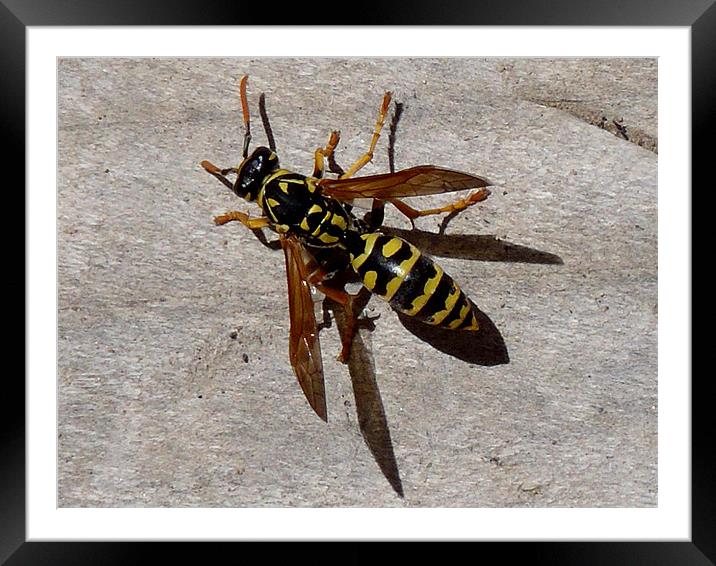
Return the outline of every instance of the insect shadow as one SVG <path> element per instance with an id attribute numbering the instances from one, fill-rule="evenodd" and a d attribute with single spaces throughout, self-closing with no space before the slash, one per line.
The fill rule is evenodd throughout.
<path id="1" fill-rule="evenodd" d="M 388 423 L 377 382 L 374 355 L 369 345 L 363 338 L 365 330 L 371 332 L 376 328 L 371 322 L 355 333 L 348 364 L 356 405 L 356 412 L 361 433 L 382 473 L 397 494 L 403 498 L 403 488 L 389 430 Z M 417 229 L 407 230 L 383 226 L 382 231 L 406 239 L 431 255 L 477 261 L 497 261 L 562 265 L 564 261 L 555 254 L 508 242 L 491 235 L 450 235 L 428 232 Z M 431 346 L 449 355 L 473 364 L 491 366 L 509 363 L 509 355 L 504 339 L 494 323 L 487 315 L 478 309 L 477 314 L 480 331 L 472 333 L 459 333 L 419 322 L 415 318 L 396 312 L 401 323 L 408 331 Z M 342 306 L 327 297 L 324 301 L 324 319 L 330 326 L 330 316 L 327 311 L 332 312 L 339 334 L 345 332 L 348 322 L 347 315 Z M 362 310 L 370 299 L 370 293 L 366 293 L 357 307 Z"/>
<path id="2" fill-rule="evenodd" d="M 563 264 L 563 260 L 557 255 L 532 248 L 511 243 L 490 235 L 451 235 L 428 232 L 417 229 L 408 230 L 384 227 L 386 233 L 406 239 L 424 251 L 434 256 L 477 261 L 494 261 L 551 264 Z M 486 314 L 477 309 L 477 315 L 480 331 L 472 333 L 460 333 L 422 323 L 411 317 L 396 312 L 401 323 L 409 332 L 438 350 L 469 363 L 490 366 L 509 363 L 509 354 L 503 338 L 496 326 Z"/>
<path id="3" fill-rule="evenodd" d="M 361 329 L 354 334 L 348 365 L 354 396 L 359 427 L 364 440 L 381 471 L 395 492 L 402 498 L 404 494 L 390 434 L 388 423 L 377 382 L 374 357 L 371 349 L 364 339 L 364 331 L 372 331 L 375 327 L 371 323 L 362 325 Z M 324 309 L 331 311 L 341 336 L 347 329 L 348 316 L 342 306 L 327 297 L 324 301 Z M 364 298 L 366 305 L 371 296 L 368 292 Z"/>
<path id="4" fill-rule="evenodd" d="M 364 332 L 371 332 L 376 328 L 371 322 L 361 325 L 361 330 L 355 333 L 348 364 L 356 406 L 359 428 L 364 440 L 385 478 L 401 498 L 404 494 L 384 407 L 378 386 L 373 352 L 364 338 Z M 475 261 L 509 262 L 562 265 L 563 261 L 558 255 L 502 240 L 493 235 L 456 235 L 424 231 L 416 228 L 409 230 L 384 226 L 380 229 L 387 234 L 403 238 L 433 256 Z M 509 355 L 504 339 L 494 323 L 485 313 L 476 309 L 480 332 L 462 333 L 425 324 L 395 311 L 401 324 L 415 336 L 439 351 L 464 361 L 478 365 L 491 366 L 509 363 Z M 327 297 L 323 300 L 324 318 L 323 328 L 331 326 L 331 312 L 340 336 L 347 330 L 348 316 L 341 305 Z M 345 266 L 346 260 L 340 249 L 317 250 L 317 257 L 326 265 Z M 340 286 L 358 279 L 349 270 L 341 269 L 334 282 Z M 254 235 L 266 246 L 274 250 L 280 248 L 279 241 L 267 241 L 261 230 L 254 230 Z M 355 306 L 357 312 L 361 312 L 372 296 L 364 288 L 361 299 Z"/>
<path id="5" fill-rule="evenodd" d="M 385 92 L 369 149 L 345 171 L 335 162 L 334 153 L 340 139 L 339 131 L 333 131 L 326 146 L 316 149 L 314 168 L 311 178 L 280 169 L 262 93 L 258 104 L 269 147 L 259 146 L 249 156 L 250 120 L 244 74 L 239 87 L 245 129 L 241 165 L 223 169 L 204 159 L 200 165 L 238 196 L 258 204 L 264 215 L 252 218 L 242 211 L 230 211 L 213 219 L 218 226 L 238 220 L 269 248 L 281 247 L 285 255 L 291 325 L 289 348 L 290 361 L 308 402 L 319 417 L 327 421 L 323 371 L 318 334 L 321 328 L 314 317 L 311 285 L 325 294 L 324 309 L 330 309 L 328 297 L 336 301 L 331 307 L 342 339 L 341 361 L 347 361 L 353 385 L 360 430 L 380 468 L 397 494 L 404 496 L 377 381 L 373 355 L 363 333 L 366 321 L 355 316 L 363 311 L 379 279 L 385 279 L 385 293 L 374 292 L 386 301 L 389 282 L 399 311 L 405 308 L 403 298 L 424 301 L 416 309 L 427 317 L 445 312 L 441 322 L 476 332 L 445 331 L 401 315 L 400 320 L 408 330 L 437 349 L 468 362 L 490 366 L 510 362 L 505 343 L 496 327 L 485 314 L 478 311 L 429 257 L 422 257 L 419 248 L 431 255 L 494 260 L 513 252 L 512 259 L 525 256 L 526 247 L 500 245 L 489 247 L 490 240 L 474 241 L 443 235 L 448 222 L 462 210 L 484 200 L 490 193 L 488 180 L 478 176 L 429 165 L 413 167 L 396 173 L 394 159 L 395 132 L 403 106 L 396 102 L 389 137 L 389 174 L 358 178 L 354 175 L 370 161 L 388 112 L 392 94 Z M 407 246 L 403 240 L 384 236 L 380 231 L 386 199 L 412 222 L 417 217 L 447 212 L 436 241 L 431 234 L 419 231 L 405 232 L 406 239 L 418 243 L 417 247 Z M 439 209 L 416 210 L 400 199 L 477 188 L 471 195 Z M 351 202 L 360 197 L 372 199 L 371 212 L 361 220 L 353 215 Z M 357 296 L 350 295 L 345 288 L 347 282 L 364 284 Z M 441 300 L 450 312 L 427 308 L 429 299 Z M 496 257 L 470 257 L 475 249 L 492 249 Z M 269 242 L 263 232 L 264 227 L 280 234 L 278 242 Z M 329 170 L 337 179 L 324 178 L 326 157 Z M 372 256 L 372 249 L 380 241 L 380 252 Z M 330 326 L 330 317 L 324 316 L 324 326 Z M 227 178 L 228 173 L 237 175 L 234 181 Z M 408 296 L 396 295 L 400 288 Z M 415 276 L 405 285 L 409 273 Z M 455 311 L 454 319 L 446 317 Z"/>
<path id="6" fill-rule="evenodd" d="M 562 265 L 563 261 L 558 255 L 505 241 L 493 235 L 463 234 L 456 235 L 429 232 L 418 229 L 408 230 L 384 226 L 380 229 L 388 234 L 400 237 L 409 241 L 426 252 L 434 256 L 476 261 L 512 262 L 519 263 L 552 264 Z"/>

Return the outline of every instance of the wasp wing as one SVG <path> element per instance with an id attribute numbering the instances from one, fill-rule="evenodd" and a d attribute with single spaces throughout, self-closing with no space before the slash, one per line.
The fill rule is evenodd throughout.
<path id="1" fill-rule="evenodd" d="M 429 195 L 489 186 L 493 183 L 482 177 L 430 165 L 422 165 L 392 173 L 374 175 L 343 179 L 322 179 L 317 182 L 325 195 L 340 200 L 351 200 L 357 198 L 366 198 L 385 199 Z"/>
<path id="2" fill-rule="evenodd" d="M 321 419 L 327 422 L 327 413 L 321 352 L 310 284 L 306 281 L 307 265 L 306 251 L 299 241 L 291 237 L 282 237 L 281 241 L 285 256 L 288 287 L 288 298 L 290 317 L 289 358 L 299 383 L 309 404 Z"/>

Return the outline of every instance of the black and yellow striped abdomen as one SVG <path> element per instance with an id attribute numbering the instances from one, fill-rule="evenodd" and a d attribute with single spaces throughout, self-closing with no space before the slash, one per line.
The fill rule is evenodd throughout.
<path id="1" fill-rule="evenodd" d="M 368 289 L 391 305 L 396 310 L 429 324 L 452 329 L 477 330 L 476 308 L 450 276 L 433 260 L 407 241 L 376 232 L 360 234 L 352 231 L 347 234 L 345 245 L 350 257 L 351 265 Z"/>

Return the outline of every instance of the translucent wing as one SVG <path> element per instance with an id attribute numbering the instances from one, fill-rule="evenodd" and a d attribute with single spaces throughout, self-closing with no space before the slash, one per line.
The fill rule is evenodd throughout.
<path id="1" fill-rule="evenodd" d="M 305 278 L 305 274 L 309 271 L 307 267 L 307 252 L 299 241 L 291 237 L 282 237 L 281 241 L 285 256 L 288 287 L 288 298 L 290 317 L 289 355 L 291 364 L 308 402 L 321 419 L 327 422 L 327 415 L 322 360 L 316 319 L 310 285 Z"/>
<path id="2" fill-rule="evenodd" d="M 343 179 L 322 179 L 317 182 L 325 195 L 341 200 L 351 200 L 357 198 L 371 198 L 384 199 L 428 195 L 484 187 L 492 185 L 490 181 L 482 177 L 429 165 L 415 167 L 392 173 L 374 175 Z"/>

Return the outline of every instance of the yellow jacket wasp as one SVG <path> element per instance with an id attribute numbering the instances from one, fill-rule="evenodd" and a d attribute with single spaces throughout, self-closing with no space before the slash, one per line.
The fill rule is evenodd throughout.
<path id="1" fill-rule="evenodd" d="M 449 275 L 428 256 L 404 239 L 383 234 L 378 230 L 384 201 L 389 202 L 412 221 L 417 217 L 461 210 L 488 198 L 490 182 L 482 177 L 430 165 L 418 166 L 391 173 L 354 177 L 371 160 L 389 109 L 391 93 L 385 93 L 368 151 L 345 171 L 335 163 L 334 152 L 339 140 L 339 132 L 333 131 L 326 146 L 315 149 L 314 169 L 310 177 L 280 168 L 272 133 L 265 111 L 263 94 L 260 99 L 260 112 L 270 147 L 258 147 L 249 156 L 250 120 L 246 92 L 247 75 L 240 82 L 240 95 L 245 130 L 242 161 L 238 167 L 220 169 L 208 161 L 202 161 L 201 166 L 239 196 L 260 206 L 263 215 L 253 218 L 240 211 L 228 212 L 213 219 L 218 226 L 237 220 L 254 231 L 267 228 L 277 232 L 285 255 L 290 315 L 289 355 L 292 366 L 308 402 L 321 419 L 327 420 L 323 368 L 311 290 L 311 285 L 343 306 L 352 322 L 342 337 L 340 361 L 347 362 L 359 313 L 353 307 L 357 295 L 351 295 L 344 289 L 325 284 L 329 273 L 316 255 L 327 248 L 339 248 L 347 253 L 346 268 L 354 271 L 365 288 L 389 303 L 392 308 L 425 323 L 457 331 L 478 331 L 476 307 Z M 415 210 L 400 198 L 457 191 L 478 189 L 469 196 L 441 208 Z M 374 200 L 374 213 L 371 220 L 356 218 L 350 204 L 357 198 Z M 337 178 L 324 178 L 326 163 Z M 237 175 L 233 182 L 227 177 L 230 173 Z"/>

